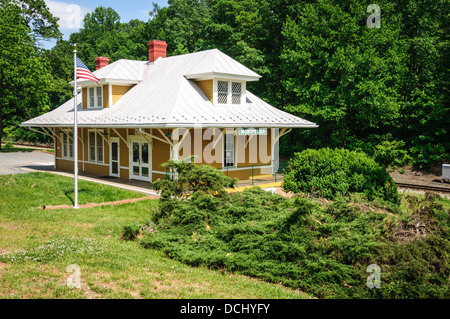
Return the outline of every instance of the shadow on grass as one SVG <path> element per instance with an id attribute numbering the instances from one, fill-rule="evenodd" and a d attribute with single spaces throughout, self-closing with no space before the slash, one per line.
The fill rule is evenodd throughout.
<path id="1" fill-rule="evenodd" d="M 65 196 L 66 196 L 73 206 L 74 204 L 74 190 L 72 189 L 70 190 L 68 190 L 64 191 Z M 86 193 L 88 190 L 82 188 L 78 190 L 78 194 L 82 193 Z"/>

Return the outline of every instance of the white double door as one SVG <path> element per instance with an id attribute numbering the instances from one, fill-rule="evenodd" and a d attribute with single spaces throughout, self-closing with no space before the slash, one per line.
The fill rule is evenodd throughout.
<path id="1" fill-rule="evenodd" d="M 130 178 L 139 180 L 150 181 L 152 177 L 151 160 L 152 157 L 150 144 L 146 140 L 142 139 L 131 139 L 130 144 Z"/>

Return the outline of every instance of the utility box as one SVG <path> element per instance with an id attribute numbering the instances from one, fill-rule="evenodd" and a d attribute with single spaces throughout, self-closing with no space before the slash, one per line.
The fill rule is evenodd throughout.
<path id="1" fill-rule="evenodd" d="M 444 181 L 449 182 L 450 180 L 450 164 L 442 164 L 442 179 L 443 183 Z"/>

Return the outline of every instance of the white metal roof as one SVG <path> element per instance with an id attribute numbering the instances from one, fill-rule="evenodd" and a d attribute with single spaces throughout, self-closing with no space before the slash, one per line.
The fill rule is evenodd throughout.
<path id="1" fill-rule="evenodd" d="M 257 74 L 218 50 L 214 49 L 200 52 L 158 59 L 153 63 L 138 61 L 120 60 L 93 73 L 99 78 L 111 78 L 127 80 L 136 79 L 141 79 L 139 83 L 132 88 L 111 107 L 102 109 L 82 109 L 81 102 L 81 94 L 78 95 L 78 126 L 83 127 L 186 127 L 303 127 L 318 127 L 315 123 L 310 122 L 280 110 L 268 104 L 247 90 L 245 103 L 237 105 L 214 105 L 200 88 L 195 81 L 188 78 L 195 78 L 200 74 L 226 74 L 251 78 L 259 78 Z M 74 118 L 73 114 L 74 100 L 71 99 L 56 109 L 41 116 L 22 123 L 22 126 L 47 127 L 52 126 L 56 127 L 73 126 Z"/>
<path id="2" fill-rule="evenodd" d="M 147 61 L 140 61 L 121 59 L 100 69 L 93 72 L 96 77 L 101 80 L 100 83 L 105 82 L 112 81 L 132 81 L 138 83 L 143 80 L 144 73 L 150 63 Z M 80 86 L 84 86 L 86 84 L 96 85 L 93 81 L 82 79 L 77 81 Z M 73 80 L 71 83 L 73 86 Z"/>
<path id="3" fill-rule="evenodd" d="M 184 74 L 187 79 L 197 79 L 203 77 L 208 77 L 216 75 L 228 75 L 237 76 L 241 78 L 245 78 L 249 81 L 253 81 L 258 80 L 261 76 L 243 65 L 217 49 L 203 51 L 196 53 L 194 68 Z"/>

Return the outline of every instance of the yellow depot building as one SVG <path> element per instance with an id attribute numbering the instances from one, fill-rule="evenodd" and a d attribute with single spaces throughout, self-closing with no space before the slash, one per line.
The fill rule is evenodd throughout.
<path id="1" fill-rule="evenodd" d="M 280 137 L 294 128 L 313 128 L 317 125 L 273 107 L 247 90 L 247 82 L 259 80 L 260 76 L 217 49 L 176 56 L 166 57 L 166 45 L 164 41 L 153 40 L 148 43 L 149 61 L 119 60 L 109 64 L 108 57 L 97 57 L 96 69 L 93 73 L 99 80 L 99 84 L 86 80 L 77 81 L 78 147 L 78 171 L 107 176 L 142 180 L 152 182 L 169 174 L 160 165 L 170 159 L 184 159 L 194 154 L 196 163 L 209 164 L 220 169 L 233 178 L 248 179 L 253 174 L 258 175 L 273 174 L 277 167 L 278 153 L 277 143 Z M 52 111 L 20 124 L 53 137 L 55 148 L 55 169 L 74 170 L 74 99 L 72 99 Z"/>

